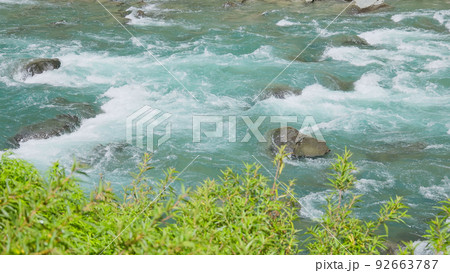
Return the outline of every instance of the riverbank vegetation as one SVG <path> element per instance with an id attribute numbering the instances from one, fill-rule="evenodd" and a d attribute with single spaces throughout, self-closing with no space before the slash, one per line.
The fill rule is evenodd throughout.
<path id="1" fill-rule="evenodd" d="M 401 197 L 394 197 L 382 205 L 376 220 L 366 221 L 357 218 L 354 213 L 355 204 L 361 202 L 362 196 L 353 195 L 351 191 L 357 181 L 353 175 L 355 168 L 350 160 L 351 153 L 347 151 L 336 159 L 329 178 L 331 188 L 321 221 L 317 225 L 306 230 L 298 230 L 300 206 L 291 187 L 293 182 L 283 183 L 279 181 L 287 155 L 282 148 L 273 161 L 277 170 L 272 180 L 261 174 L 260 165 L 246 164 L 241 172 L 225 169 L 218 180 L 208 179 L 194 189 L 181 188 L 176 191 L 171 186 L 178 178 L 175 169 L 166 170 L 166 179 L 155 182 L 148 177 L 151 160 L 150 155 L 145 155 L 136 173 L 132 175 L 132 182 L 121 190 L 112 188 L 110 184 L 101 180 L 95 190 L 89 194 L 82 191 L 78 182 L 84 175 L 80 164 L 74 164 L 69 174 L 56 162 L 44 177 L 30 164 L 6 152 L 0 158 L 0 253 L 5 254 L 296 254 L 300 253 L 321 254 L 374 254 L 385 253 L 389 222 L 402 222 L 408 215 Z M 442 213 L 433 220 L 425 236 L 436 253 L 448 253 L 450 243 L 449 228 L 450 200 L 443 204 Z M 409 243 L 404 247 L 400 246 L 400 254 L 406 254 L 414 252 L 413 243 Z"/>

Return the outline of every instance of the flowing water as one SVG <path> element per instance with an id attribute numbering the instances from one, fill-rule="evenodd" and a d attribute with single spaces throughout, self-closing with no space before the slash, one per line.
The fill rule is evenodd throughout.
<path id="1" fill-rule="evenodd" d="M 298 116 L 300 122 L 307 116 L 313 116 L 332 153 L 322 158 L 290 160 L 282 176 L 282 180 L 296 179 L 295 190 L 303 206 L 302 216 L 308 219 L 318 218 L 328 189 L 326 173 L 335 153 L 341 153 L 346 146 L 354 153 L 353 159 L 358 168 L 356 192 L 364 195 L 359 214 L 365 218 L 371 218 L 385 199 L 397 195 L 404 196 L 413 217 L 405 224 L 393 227 L 398 239 L 409 239 L 423 233 L 425 224 L 437 211 L 432 207 L 450 196 L 450 0 L 387 0 L 390 7 L 373 13 L 354 15 L 345 12 L 326 30 L 327 25 L 345 8 L 346 2 L 332 1 L 306 5 L 301 1 L 250 1 L 243 6 L 223 8 L 224 1 L 184 0 L 158 0 L 141 3 L 122 1 L 101 1 L 136 38 L 133 38 L 97 1 L 15 0 L 0 0 L 0 149 L 12 149 L 15 154 L 34 163 L 43 172 L 56 160 L 69 167 L 74 159 L 89 164 L 88 175 L 81 183 L 87 189 L 94 187 L 101 174 L 117 187 L 130 182 L 129 173 L 134 170 L 145 150 L 126 143 L 126 117 L 145 105 L 170 113 L 171 137 L 155 151 L 152 162 L 156 169 L 151 173 L 156 179 L 162 177 L 162 170 L 172 166 L 181 172 L 198 154 L 198 158 L 181 176 L 183 183 L 193 187 L 206 177 L 216 178 L 227 165 L 239 170 L 244 162 L 255 162 L 255 157 L 272 172 L 271 156 L 267 151 L 267 145 L 258 142 L 254 136 L 246 143 L 239 142 L 248 132 L 240 117 L 248 116 L 254 121 L 260 116 Z M 15 147 L 9 141 L 22 127 L 74 111 L 60 104 L 61 100 L 87 103 L 100 110 L 96 117 L 83 119 L 80 128 L 72 133 L 43 140 L 32 140 Z M 226 134 L 223 138 L 203 138 L 200 143 L 192 143 L 192 115 L 222 115 L 227 129 L 228 116 L 238 116 L 237 142 L 230 143 Z M 319 33 L 319 38 L 277 78 L 274 84 L 303 89 L 303 95 L 253 100 Z M 61 59 L 62 68 L 24 79 L 19 69 L 28 59 L 53 57 Z M 263 122 L 260 128 L 263 133 L 275 127 L 275 123 Z M 174 78 L 156 61 L 153 55 L 172 73 Z M 145 16 L 139 16 L 139 10 L 144 11 Z M 185 86 L 186 91 L 174 77 Z"/>

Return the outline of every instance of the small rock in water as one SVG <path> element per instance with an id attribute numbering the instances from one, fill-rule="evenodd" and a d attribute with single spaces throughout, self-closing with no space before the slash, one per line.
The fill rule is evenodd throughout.
<path id="1" fill-rule="evenodd" d="M 30 62 L 24 66 L 24 70 L 25 70 L 28 76 L 33 76 L 37 74 L 41 74 L 46 71 L 49 71 L 60 68 L 61 64 L 60 60 L 56 58 L 52 59 L 37 59 Z"/>
<path id="2" fill-rule="evenodd" d="M 274 86 L 267 88 L 259 97 L 260 100 L 269 99 L 267 98 L 274 97 L 280 99 L 284 99 L 287 97 L 285 96 L 294 95 L 301 95 L 302 91 L 301 89 L 295 88 L 285 85 L 274 85 Z"/>
<path id="3" fill-rule="evenodd" d="M 140 10 L 139 9 L 136 13 L 136 16 L 139 18 L 141 18 L 145 16 L 145 15 L 144 11 Z"/>
<path id="4" fill-rule="evenodd" d="M 228 1 L 222 6 L 225 8 L 237 7 L 238 3 L 237 5 L 235 2 Z"/>
<path id="5" fill-rule="evenodd" d="M 281 146 L 286 145 L 285 151 L 292 154 L 292 156 L 298 158 L 303 157 L 307 157 L 311 158 L 323 156 L 327 154 L 330 150 L 326 144 L 326 142 L 318 140 L 311 136 L 300 133 L 298 130 L 292 127 L 284 127 L 275 129 L 269 132 L 271 143 L 270 142 L 272 152 L 276 153 Z"/>
<path id="6" fill-rule="evenodd" d="M 66 25 L 69 23 L 65 20 L 62 20 L 52 23 L 52 25 Z"/>
<path id="7" fill-rule="evenodd" d="M 332 37 L 331 38 L 332 44 L 336 46 L 350 46 L 367 47 L 371 46 L 366 40 L 356 35 L 337 35 Z"/>
<path id="8" fill-rule="evenodd" d="M 353 91 L 354 89 L 354 83 L 350 81 L 344 81 L 340 79 L 336 76 L 332 74 L 325 72 L 319 72 L 315 74 L 315 76 L 316 80 L 323 86 L 331 90 L 340 91 Z"/>

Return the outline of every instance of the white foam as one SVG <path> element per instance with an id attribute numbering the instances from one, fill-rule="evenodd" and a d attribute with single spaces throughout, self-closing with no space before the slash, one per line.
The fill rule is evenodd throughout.
<path id="1" fill-rule="evenodd" d="M 384 102 L 389 94 L 388 90 L 381 87 L 379 83 L 384 79 L 376 73 L 365 73 L 360 80 L 355 82 L 355 92 L 338 92 L 330 90 L 319 84 L 315 84 L 308 86 L 303 89 L 302 95 L 298 96 L 290 96 L 284 99 L 271 98 L 258 102 L 254 109 L 258 111 L 268 112 L 272 115 L 296 115 L 300 117 L 313 116 L 323 134 L 331 130 L 350 132 L 362 132 L 362 130 L 366 130 L 367 122 L 371 122 L 378 124 L 380 120 L 390 118 L 391 114 L 381 109 L 373 109 L 367 106 L 367 104 L 372 104 L 377 101 Z M 303 120 L 299 119 L 300 125 Z M 260 107 L 264 109 L 257 110 Z"/>
<path id="2" fill-rule="evenodd" d="M 434 145 L 428 145 L 425 149 L 425 150 L 430 149 L 441 149 L 445 148 L 445 145 L 443 144 L 436 144 Z"/>
<path id="3" fill-rule="evenodd" d="M 356 66 L 366 66 L 370 64 L 376 64 L 383 65 L 384 63 L 376 59 L 379 55 L 384 56 L 390 55 L 389 50 L 374 50 L 362 49 L 355 47 L 334 47 L 327 49 L 324 53 L 324 57 L 329 57 L 335 60 L 340 61 L 345 61 L 350 63 Z"/>
<path id="4" fill-rule="evenodd" d="M 419 189 L 420 194 L 425 198 L 437 201 L 441 201 L 450 198 L 450 180 L 447 176 L 445 178 L 441 180 L 439 184 L 426 187 L 422 186 Z"/>
<path id="5" fill-rule="evenodd" d="M 152 18 L 150 14 L 148 17 L 147 14 L 151 13 L 156 14 L 162 14 L 166 12 L 175 11 L 170 9 L 160 9 L 157 4 L 149 4 L 141 8 L 131 7 L 126 10 L 131 13 L 124 17 L 130 20 L 128 23 L 129 25 L 148 26 L 171 26 L 176 24 L 170 21 L 164 21 L 166 20 Z M 142 17 L 138 16 L 138 11 L 143 11 L 146 15 Z"/>
<path id="6" fill-rule="evenodd" d="M 15 81 L 10 79 L 9 77 L 5 76 L 0 76 L 0 82 L 3 82 L 6 86 L 10 87 L 13 86 L 17 86 L 21 85 L 19 83 Z"/>
<path id="7" fill-rule="evenodd" d="M 436 72 L 450 68 L 450 58 L 446 58 L 444 59 L 432 61 L 425 65 L 425 69 L 429 70 L 433 72 Z"/>
<path id="8" fill-rule="evenodd" d="M 442 10 L 437 12 L 436 12 L 433 17 L 435 19 L 442 25 L 444 25 L 449 31 L 450 29 L 450 10 Z"/>
<path id="9" fill-rule="evenodd" d="M 34 4 L 35 2 L 36 1 L 28 0 L 0 0 L 0 3 L 3 4 L 15 4 L 19 5 L 28 4 Z"/>
<path id="10" fill-rule="evenodd" d="M 284 19 L 283 19 L 277 22 L 276 25 L 281 27 L 285 27 L 297 25 L 301 25 L 301 23 L 297 22 L 290 21 L 288 20 L 290 19 L 286 18 Z"/>
<path id="11" fill-rule="evenodd" d="M 13 79 L 18 82 L 23 82 L 27 84 L 46 84 L 54 86 L 75 87 L 84 87 L 96 84 L 105 84 L 114 85 L 119 79 L 125 82 L 128 78 L 127 75 L 137 63 L 141 63 L 141 67 L 149 65 L 144 58 L 124 56 L 110 56 L 107 54 L 98 54 L 86 52 L 84 53 L 69 53 L 58 57 L 61 62 L 61 67 L 55 70 L 49 71 L 29 77 L 27 77 L 20 71 L 13 76 Z M 124 70 L 124 67 L 129 69 Z"/>
<path id="12" fill-rule="evenodd" d="M 314 220 L 318 220 L 322 217 L 323 213 L 321 209 L 319 208 L 326 204 L 326 197 L 328 193 L 326 191 L 324 192 L 317 192 L 311 193 L 299 199 L 299 203 L 301 204 L 301 208 L 300 212 L 303 217 L 309 218 Z"/>
<path id="13" fill-rule="evenodd" d="M 391 18 L 391 20 L 397 23 L 403 21 L 403 20 L 418 17 L 423 17 L 432 16 L 434 13 L 434 11 L 420 10 L 412 12 L 405 12 L 393 15 Z"/>
<path id="14" fill-rule="evenodd" d="M 356 189 L 363 193 L 369 193 L 374 191 L 377 192 L 386 188 L 390 188 L 394 187 L 395 183 L 396 182 L 392 179 L 383 180 L 367 179 L 361 178 L 363 179 L 359 179 L 355 186 Z"/>
<path id="15" fill-rule="evenodd" d="M 442 38 L 437 34 L 435 34 L 416 30 L 412 31 L 400 29 L 389 29 L 383 28 L 371 31 L 365 32 L 359 35 L 362 38 L 366 40 L 369 44 L 374 45 L 399 45 L 405 42 L 411 42 L 415 41 L 420 44 L 425 40 L 437 39 Z"/>
<path id="16" fill-rule="evenodd" d="M 370 72 L 368 72 L 363 75 L 359 80 L 354 83 L 355 89 L 356 93 L 357 92 L 356 96 L 359 96 L 364 95 L 364 99 L 373 98 L 383 98 L 389 95 L 387 91 L 378 84 L 384 79 L 381 76 L 376 73 Z"/>
<path id="17" fill-rule="evenodd" d="M 104 113 L 98 115 L 94 118 L 88 119 L 83 121 L 79 129 L 73 133 L 47 139 L 39 140 L 31 140 L 21 144 L 16 153 L 22 158 L 36 162 L 51 162 L 57 160 L 62 157 L 82 151 L 88 148 L 91 148 L 100 143 L 108 143 L 116 141 L 125 141 L 125 126 L 126 118 L 134 112 L 150 102 L 148 101 L 149 93 L 145 88 L 137 85 L 126 85 L 118 88 L 111 88 L 103 95 L 111 99 L 101 107 Z"/>
<path id="18" fill-rule="evenodd" d="M 420 93 L 422 90 L 416 86 L 415 86 L 413 81 L 412 83 L 412 77 L 413 77 L 417 76 L 413 74 L 412 73 L 403 71 L 399 71 L 396 76 L 392 79 L 393 83 L 393 89 L 400 92 L 409 94 Z"/>

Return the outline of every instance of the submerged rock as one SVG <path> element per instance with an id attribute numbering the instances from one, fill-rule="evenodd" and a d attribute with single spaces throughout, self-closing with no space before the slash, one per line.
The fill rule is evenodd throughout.
<path id="1" fill-rule="evenodd" d="M 37 59 L 30 62 L 25 65 L 24 68 L 25 71 L 28 76 L 33 76 L 37 74 L 41 74 L 46 71 L 49 71 L 60 68 L 61 64 L 60 60 L 56 58 L 52 59 Z"/>
<path id="2" fill-rule="evenodd" d="M 63 109 L 66 113 L 68 112 L 84 119 L 91 118 L 95 117 L 100 111 L 97 109 L 92 105 L 88 103 L 82 102 L 72 102 L 62 97 L 58 97 L 54 99 L 51 102 L 54 106 L 63 108 Z"/>
<path id="3" fill-rule="evenodd" d="M 63 135 L 63 134 L 72 132 L 77 129 L 80 125 L 80 121 L 77 116 L 69 115 L 59 115 L 54 118 L 47 120 L 43 122 L 30 125 L 23 128 L 13 137 L 14 142 L 18 143 L 21 142 L 25 142 L 32 139 L 46 139 L 51 137 Z"/>
<path id="4" fill-rule="evenodd" d="M 356 35 L 336 35 L 332 37 L 331 38 L 332 44 L 335 46 L 351 46 L 366 47 L 371 46 L 366 40 Z"/>
<path id="5" fill-rule="evenodd" d="M 274 97 L 279 99 L 283 99 L 291 95 L 300 95 L 302 94 L 302 90 L 297 88 L 295 88 L 285 85 L 273 85 L 273 86 L 266 89 L 259 97 L 260 100 L 264 100 L 270 98 L 270 97 Z"/>
<path id="6" fill-rule="evenodd" d="M 399 160 L 404 159 L 415 159 L 419 160 L 426 157 L 426 153 L 423 151 L 429 146 L 425 143 L 421 142 L 407 143 L 409 142 L 396 142 L 394 143 L 381 143 L 377 144 L 375 149 L 371 149 L 374 151 L 367 154 L 367 158 L 373 161 L 386 162 L 390 162 Z"/>
<path id="7" fill-rule="evenodd" d="M 345 81 L 332 74 L 325 72 L 319 72 L 315 74 L 315 76 L 316 80 L 323 86 L 331 90 L 342 91 L 353 91 L 354 89 L 354 82 L 350 81 Z"/>
<path id="8" fill-rule="evenodd" d="M 441 33 L 445 32 L 449 32 L 449 31 L 445 26 L 445 25 L 438 24 L 438 23 L 435 19 L 424 17 L 416 17 L 407 24 L 415 28 L 421 28 L 419 29 L 429 30 Z"/>
<path id="9" fill-rule="evenodd" d="M 296 129 L 292 127 L 284 127 L 275 129 L 269 132 L 270 139 L 270 143 L 272 152 L 276 153 L 281 146 L 286 145 L 285 151 L 292 154 L 293 157 L 309 157 L 311 158 L 323 156 L 329 152 L 330 150 L 324 141 L 317 140 L 316 138 L 301 133 Z"/>

